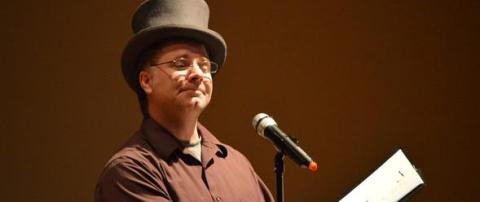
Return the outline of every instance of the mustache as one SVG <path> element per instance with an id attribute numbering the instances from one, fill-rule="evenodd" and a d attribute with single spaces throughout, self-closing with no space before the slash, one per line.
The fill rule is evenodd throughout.
<path id="1" fill-rule="evenodd" d="M 204 85 L 202 89 L 202 85 L 197 85 L 189 82 L 187 83 L 182 84 L 184 85 L 180 84 L 179 85 L 179 92 L 190 91 L 190 90 L 194 91 L 198 91 L 197 90 L 203 93 L 204 94 L 208 93 L 207 92 L 207 90 Z"/>

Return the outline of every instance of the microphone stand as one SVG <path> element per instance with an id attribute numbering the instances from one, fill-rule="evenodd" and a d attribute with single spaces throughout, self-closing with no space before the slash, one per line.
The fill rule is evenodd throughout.
<path id="1" fill-rule="evenodd" d="M 282 152 L 277 152 L 274 159 L 275 163 L 276 181 L 276 194 L 277 202 L 284 202 L 284 153 Z"/>

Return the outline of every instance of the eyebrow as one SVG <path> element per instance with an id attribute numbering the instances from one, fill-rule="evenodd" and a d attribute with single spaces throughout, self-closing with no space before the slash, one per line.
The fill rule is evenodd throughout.
<path id="1" fill-rule="evenodd" d="M 175 55 L 174 59 L 185 57 L 183 58 L 189 58 L 191 57 L 187 54 L 185 52 L 184 54 L 176 56 Z"/>

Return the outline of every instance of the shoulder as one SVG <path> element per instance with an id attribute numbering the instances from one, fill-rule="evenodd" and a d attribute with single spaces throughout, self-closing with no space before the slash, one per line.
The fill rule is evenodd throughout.
<path id="1" fill-rule="evenodd" d="M 227 144 L 221 143 L 220 145 L 224 147 L 228 151 L 228 155 L 231 155 L 248 161 L 248 160 L 245 155 L 238 150 L 233 147 L 232 146 Z"/>
<path id="2" fill-rule="evenodd" d="M 163 170 L 161 163 L 162 159 L 155 153 L 153 149 L 143 137 L 138 133 L 136 133 L 108 160 L 100 176 L 98 183 L 101 184 L 107 182 L 126 183 L 134 181 L 152 181 L 153 184 L 163 180 Z"/>
<path id="3" fill-rule="evenodd" d="M 231 163 L 236 164 L 234 165 L 240 166 L 244 168 L 248 167 L 250 169 L 248 170 L 253 170 L 253 168 L 248 158 L 241 152 L 228 144 L 220 143 L 219 146 L 220 150 L 224 150 L 227 152 L 221 152 L 226 154 L 225 159 Z"/>
<path id="4" fill-rule="evenodd" d="M 162 169 L 159 164 L 158 159 L 153 151 L 146 142 L 140 139 L 136 139 L 141 137 L 134 135 L 122 148 L 115 153 L 107 163 L 97 183 L 95 196 L 97 201 L 120 201 L 116 199 L 122 198 L 137 199 L 149 196 L 144 193 L 152 193 L 156 196 L 168 197 L 168 194 L 164 190 Z M 108 198 L 113 200 L 105 200 Z"/>
<path id="5" fill-rule="evenodd" d="M 124 169 L 128 168 L 133 169 L 142 169 L 148 171 L 158 170 L 159 166 L 159 160 L 161 160 L 156 154 L 144 138 L 138 133 L 137 133 L 130 137 L 132 138 L 114 154 L 105 165 L 104 172 L 114 169 Z"/>

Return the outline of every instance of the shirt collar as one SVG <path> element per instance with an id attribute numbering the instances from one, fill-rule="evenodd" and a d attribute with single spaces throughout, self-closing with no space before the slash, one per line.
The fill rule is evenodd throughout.
<path id="1" fill-rule="evenodd" d="M 141 130 L 142 134 L 151 145 L 160 157 L 165 160 L 169 159 L 172 154 L 177 150 L 181 150 L 182 146 L 174 136 L 166 129 L 160 125 L 150 118 L 145 118 L 142 123 Z M 222 157 L 226 157 L 227 153 L 226 147 L 208 130 L 201 124 L 199 122 L 197 127 L 199 134 L 202 138 L 202 158 L 205 157 L 209 159 L 215 154 Z"/>

